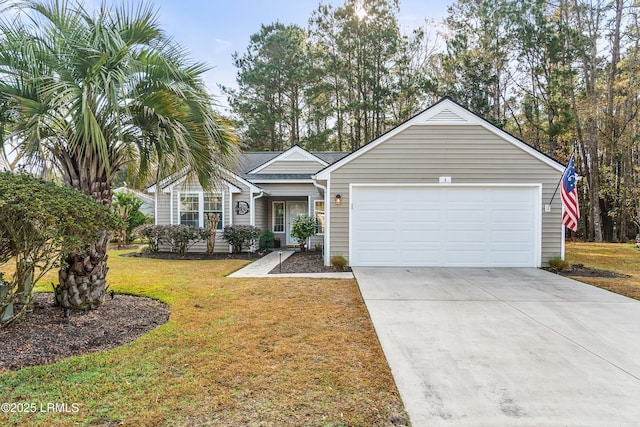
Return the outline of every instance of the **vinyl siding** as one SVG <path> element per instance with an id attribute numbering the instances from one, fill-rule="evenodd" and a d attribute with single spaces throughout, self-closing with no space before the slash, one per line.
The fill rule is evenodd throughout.
<path id="1" fill-rule="evenodd" d="M 454 126 L 414 125 L 332 172 L 329 189 L 331 196 L 341 193 L 343 201 L 339 207 L 332 203 L 330 215 L 331 255 L 349 256 L 349 183 L 438 183 L 440 176 L 450 176 L 454 184 L 475 183 L 542 184 L 542 209 L 548 204 L 557 186 L 561 173 L 528 153 L 479 126 L 472 125 Z M 542 264 L 547 266 L 549 258 L 561 255 L 561 204 L 559 194 L 554 199 L 551 213 L 542 212 Z"/>
<path id="2" fill-rule="evenodd" d="M 269 194 L 271 200 L 275 200 L 279 197 L 303 197 L 310 196 L 315 197 L 319 195 L 319 190 L 311 183 L 298 184 L 280 183 L 276 184 L 270 183 L 264 183 L 259 185 Z"/>
<path id="3" fill-rule="evenodd" d="M 156 222 L 157 225 L 163 225 L 170 224 L 170 194 L 160 192 L 155 195 L 157 199 L 157 203 Z"/>
<path id="4" fill-rule="evenodd" d="M 259 171 L 260 174 L 303 174 L 307 173 L 312 174 L 320 170 L 325 167 L 322 163 L 310 160 L 285 160 L 281 161 L 277 161 Z"/>
<path id="5" fill-rule="evenodd" d="M 223 185 L 217 190 L 212 191 L 223 194 L 223 227 L 231 224 L 238 225 L 248 225 L 250 222 L 250 214 L 242 215 L 235 214 L 235 203 L 238 201 L 245 201 L 249 202 L 249 189 L 240 183 L 234 184 L 242 189 L 243 193 L 235 194 L 231 193 L 228 185 Z M 202 192 L 202 188 L 196 180 L 190 180 L 182 184 L 177 185 L 174 189 L 172 194 L 173 198 L 173 224 L 179 224 L 179 208 L 180 194 L 187 193 L 198 193 Z M 171 195 L 160 191 L 158 202 L 158 225 L 164 225 L 171 224 Z M 216 239 L 215 252 L 229 252 L 229 245 L 222 237 L 222 232 L 218 230 Z M 189 252 L 199 253 L 206 252 L 206 242 L 198 242 L 189 249 Z M 169 250 L 168 244 L 161 247 L 161 250 Z M 232 203 L 228 202 L 232 199 Z M 231 204 L 231 212 L 229 207 Z"/>
<path id="6" fill-rule="evenodd" d="M 259 228 L 264 231 L 268 229 L 268 222 L 267 218 L 268 206 L 267 208 L 268 202 L 268 198 L 264 196 L 255 200 L 255 226 Z"/>
<path id="7" fill-rule="evenodd" d="M 246 202 L 251 207 L 251 195 L 248 188 L 244 188 L 240 187 L 243 189 L 242 193 L 233 194 L 233 200 L 231 205 L 232 211 L 232 221 L 231 225 L 250 225 L 251 219 L 251 211 L 243 215 L 236 214 L 236 208 L 237 202 Z M 230 225 L 230 222 L 225 222 L 225 225 Z"/>

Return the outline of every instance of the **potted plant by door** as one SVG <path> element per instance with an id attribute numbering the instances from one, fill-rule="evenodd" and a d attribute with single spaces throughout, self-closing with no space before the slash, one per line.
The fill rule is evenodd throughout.
<path id="1" fill-rule="evenodd" d="M 291 232 L 291 236 L 295 238 L 300 246 L 300 250 L 304 252 L 306 249 L 306 243 L 309 238 L 316 234 L 316 222 L 314 218 L 307 215 L 300 215 L 293 220 L 292 225 Z"/>

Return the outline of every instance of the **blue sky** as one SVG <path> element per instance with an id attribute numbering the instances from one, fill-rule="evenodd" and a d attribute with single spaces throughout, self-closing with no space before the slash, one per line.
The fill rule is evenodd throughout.
<path id="1" fill-rule="evenodd" d="M 260 30 L 260 25 L 279 21 L 285 24 L 295 24 L 306 26 L 308 19 L 321 0 L 232 0 L 224 2 L 213 0 L 151 0 L 159 10 L 159 18 L 163 29 L 191 52 L 193 58 L 214 67 L 204 78 L 210 92 L 216 94 L 219 105 L 226 106 L 226 100 L 220 93 L 217 84 L 235 87 L 236 70 L 232 62 L 232 54 L 237 51 L 243 53 L 246 49 L 250 36 Z M 426 18 L 439 21 L 446 16 L 447 6 L 454 0 L 400 0 L 400 13 L 398 17 L 401 27 L 407 31 L 422 24 Z M 337 6 L 343 4 L 343 0 L 323 0 Z"/>

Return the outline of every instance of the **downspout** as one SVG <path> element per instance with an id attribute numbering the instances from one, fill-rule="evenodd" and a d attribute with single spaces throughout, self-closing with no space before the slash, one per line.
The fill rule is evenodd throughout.
<path id="1" fill-rule="evenodd" d="M 254 197 L 252 195 L 251 200 L 250 212 L 251 216 L 250 221 L 250 225 L 254 226 L 255 228 L 255 201 L 260 198 L 261 198 L 265 195 L 265 191 L 261 189 L 258 195 Z"/>
<path id="2" fill-rule="evenodd" d="M 233 194 L 231 191 L 230 187 L 227 187 L 228 192 L 229 196 L 228 205 L 229 219 L 229 223 L 227 224 L 223 222 L 226 228 L 226 226 L 233 227 Z M 229 253 L 233 253 L 233 246 L 229 243 L 228 248 Z"/>
<path id="3" fill-rule="evenodd" d="M 171 187 L 170 192 L 170 225 L 174 225 L 174 194 L 173 187 Z"/>
<path id="4" fill-rule="evenodd" d="M 327 220 L 328 216 L 328 208 L 329 208 L 328 204 L 327 187 L 318 183 L 314 175 L 311 177 L 313 181 L 313 185 L 317 188 L 322 191 L 324 195 L 325 211 L 325 232 L 323 238 L 323 260 L 325 265 L 329 265 L 327 258 L 327 255 L 325 251 L 327 247 L 327 241 L 329 233 Z"/>
<path id="5" fill-rule="evenodd" d="M 158 202 L 159 194 L 161 194 L 157 191 L 159 186 L 157 184 L 156 186 L 156 190 L 154 194 L 154 224 L 157 225 L 158 225 Z"/>

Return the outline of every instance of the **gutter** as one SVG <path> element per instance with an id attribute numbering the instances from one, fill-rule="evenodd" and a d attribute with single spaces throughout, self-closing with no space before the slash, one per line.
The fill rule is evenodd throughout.
<path id="1" fill-rule="evenodd" d="M 255 201 L 260 198 L 261 198 L 266 195 L 265 191 L 261 189 L 258 195 L 256 196 L 252 196 L 251 199 L 250 214 L 251 216 L 250 221 L 250 225 L 254 226 L 255 228 Z"/>

